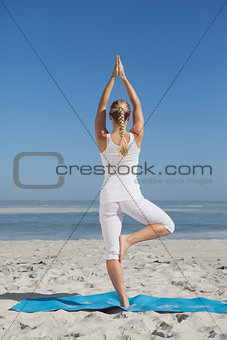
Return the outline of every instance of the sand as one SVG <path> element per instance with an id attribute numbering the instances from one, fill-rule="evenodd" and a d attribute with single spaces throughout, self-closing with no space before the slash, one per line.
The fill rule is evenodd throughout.
<path id="1" fill-rule="evenodd" d="M 31 313 L 19 312 L 9 309 L 19 301 L 29 297 L 31 292 L 35 291 L 31 298 L 52 296 L 85 295 L 108 292 L 114 289 L 107 273 L 103 250 L 103 240 L 82 240 L 56 241 L 31 240 L 27 241 L 0 241 L 0 269 L 1 281 L 0 290 L 0 339 L 56 339 L 95 339 L 99 340 L 124 339 L 140 340 L 145 339 L 160 339 L 165 338 L 190 340 L 209 339 L 227 339 L 227 314 L 222 314 L 202 312 L 192 313 L 187 312 L 181 313 L 155 312 L 151 311 L 143 312 L 129 312 L 117 307 L 100 311 L 77 311 L 71 312 L 63 310 Z M 131 247 L 123 260 L 124 277 L 128 296 L 132 297 L 141 294 L 145 294 L 161 297 L 176 297 L 193 298 L 199 296 L 214 299 L 227 300 L 227 240 L 168 240 L 168 236 L 160 239 L 138 243 Z"/>

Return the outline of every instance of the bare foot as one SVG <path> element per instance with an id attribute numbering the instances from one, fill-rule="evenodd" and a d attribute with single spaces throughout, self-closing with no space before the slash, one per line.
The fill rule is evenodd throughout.
<path id="1" fill-rule="evenodd" d="M 121 235 L 119 236 L 120 250 L 119 262 L 122 263 L 122 259 L 124 255 L 125 255 L 127 251 L 130 246 L 130 244 L 128 238 L 129 235 Z"/>
<path id="2" fill-rule="evenodd" d="M 124 298 L 120 296 L 119 297 L 119 301 L 120 299 L 121 306 L 128 308 L 130 307 L 129 300 L 128 302 L 128 298 L 126 295 Z"/>
<path id="3" fill-rule="evenodd" d="M 130 306 L 130 304 L 128 303 L 123 303 L 125 304 L 120 304 L 124 307 L 129 308 Z"/>

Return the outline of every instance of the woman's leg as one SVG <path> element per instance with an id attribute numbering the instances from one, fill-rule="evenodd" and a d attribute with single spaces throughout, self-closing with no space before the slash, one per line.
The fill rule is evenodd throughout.
<path id="1" fill-rule="evenodd" d="M 119 238 L 121 232 L 122 226 L 122 222 L 124 214 L 121 210 L 118 202 L 113 202 L 109 203 L 100 203 L 99 215 L 103 238 L 104 240 L 104 252 L 106 261 L 106 265 L 109 276 L 114 287 L 118 295 L 121 305 L 125 307 L 129 307 L 129 303 L 128 298 L 126 294 L 122 267 L 119 261 L 119 255 L 120 251 Z"/>
<path id="2" fill-rule="evenodd" d="M 126 253 L 129 247 L 136 243 L 147 240 L 156 239 L 154 238 L 165 236 L 169 234 L 170 234 L 170 232 L 166 227 L 161 224 L 151 224 L 147 226 L 132 234 L 120 235 L 119 239 L 120 245 L 120 263 L 122 263 L 122 259 L 123 257 Z"/>
<path id="3" fill-rule="evenodd" d="M 170 217 L 163 210 L 153 203 L 147 199 L 143 198 L 141 200 L 135 203 L 133 200 L 125 201 L 121 203 L 122 210 L 127 214 L 142 223 L 148 225 L 136 232 L 131 234 L 123 235 L 119 235 L 120 249 L 120 263 L 122 263 L 122 259 L 129 247 L 136 243 L 147 240 L 154 239 L 158 237 L 166 236 L 174 231 L 175 227 L 174 223 Z"/>
<path id="4" fill-rule="evenodd" d="M 123 275 L 123 271 L 121 263 L 120 264 L 119 260 L 113 259 L 109 259 L 111 260 L 106 260 L 106 264 L 107 270 L 113 285 L 118 295 L 121 305 L 125 307 L 129 307 L 130 306 L 126 292 L 125 287 L 124 279 Z"/>

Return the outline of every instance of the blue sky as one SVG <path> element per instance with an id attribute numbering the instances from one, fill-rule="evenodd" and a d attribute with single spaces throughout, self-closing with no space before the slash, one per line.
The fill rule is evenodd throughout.
<path id="1" fill-rule="evenodd" d="M 0 200 L 63 200 L 93 199 L 101 187 L 103 176 L 74 174 L 66 176 L 64 185 L 57 189 L 20 189 L 13 183 L 13 159 L 19 152 L 58 152 L 63 156 L 65 165 L 93 165 L 101 164 L 98 148 L 87 131 L 94 137 L 94 120 L 100 96 L 112 73 L 116 54 L 120 55 L 128 79 L 135 89 L 141 101 L 145 121 L 151 113 L 177 73 L 225 1 L 202 0 L 142 1 L 129 0 L 119 1 L 49 1 L 15 1 L 7 0 L 5 4 L 57 83 L 50 76 L 3 6 L 0 11 L 1 56 L 0 61 L 0 90 L 1 112 L 0 137 L 1 146 L 0 191 Z M 179 174 L 170 178 L 184 179 L 184 184 L 166 184 L 167 175 L 140 176 L 144 179 L 163 179 L 163 184 L 141 183 L 142 194 L 151 200 L 225 200 L 227 187 L 226 174 L 227 78 L 226 64 L 227 56 L 226 36 L 227 26 L 227 5 L 223 10 L 158 107 L 146 124 L 139 163 L 143 165 L 145 161 L 160 171 L 168 164 L 193 166 L 198 164 L 212 166 L 213 174 L 184 176 Z M 25 184 L 55 184 L 59 178 L 55 173 L 56 159 L 52 157 L 26 157 L 20 161 L 20 180 Z M 107 112 L 112 102 L 119 98 L 130 101 L 121 80 L 117 77 L 107 108 Z M 188 178 L 213 180 L 208 185 L 186 183 Z M 81 123 L 72 109 L 71 104 L 77 112 L 87 129 Z M 111 124 L 108 119 L 107 127 L 111 133 Z M 128 129 L 133 125 L 130 121 Z"/>

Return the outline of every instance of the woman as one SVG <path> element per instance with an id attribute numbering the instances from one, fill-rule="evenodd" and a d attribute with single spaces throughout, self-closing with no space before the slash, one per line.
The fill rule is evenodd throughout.
<path id="1" fill-rule="evenodd" d="M 143 134 L 144 120 L 140 101 L 135 91 L 127 79 L 119 55 L 117 55 L 111 78 L 105 88 L 100 100 L 95 121 L 95 134 L 105 172 L 103 184 L 100 194 L 99 216 L 104 242 L 104 251 L 107 270 L 113 285 L 117 293 L 122 306 L 126 307 L 130 307 L 124 284 L 122 265 L 122 259 L 129 247 L 138 242 L 148 240 L 167 235 L 173 232 L 175 228 L 174 222 L 163 210 L 142 196 L 137 178 L 136 173 Z M 118 75 L 119 75 L 125 87 L 133 107 L 133 125 L 128 133 L 126 128 L 131 116 L 130 105 L 125 101 L 120 99 L 113 102 L 110 108 L 109 117 L 113 125 L 113 132 L 109 133 L 106 127 L 106 108 L 111 91 L 115 81 Z M 125 213 L 146 226 L 133 234 L 121 235 L 122 221 Z"/>

